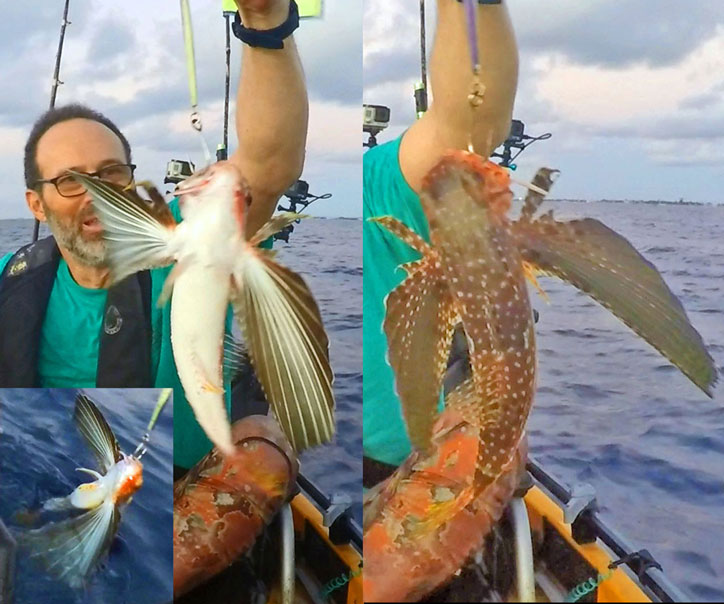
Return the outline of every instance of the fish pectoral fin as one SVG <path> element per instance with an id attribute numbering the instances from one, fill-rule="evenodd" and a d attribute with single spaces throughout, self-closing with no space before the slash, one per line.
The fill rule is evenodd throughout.
<path id="1" fill-rule="evenodd" d="M 538 170 L 531 184 L 534 188 L 529 185 L 523 184 L 529 188 L 521 212 L 520 220 L 526 222 L 530 221 L 547 194 L 550 190 L 560 172 L 557 170 L 543 167 Z"/>
<path id="2" fill-rule="evenodd" d="M 518 221 L 511 224 L 512 233 L 523 259 L 537 270 L 557 277 L 571 284 L 600 303 L 667 358 L 707 395 L 712 396 L 711 390 L 717 379 L 717 371 L 700 335 L 690 322 L 682 305 L 666 284 L 656 267 L 645 259 L 626 239 L 597 220 L 587 219 L 560 222 L 546 216 L 532 222 Z"/>
<path id="3" fill-rule="evenodd" d="M 157 308 L 162 308 L 170 300 L 172 293 L 174 284 L 177 278 L 182 274 L 188 264 L 182 260 L 174 265 L 164 282 L 156 304 Z"/>
<path id="4" fill-rule="evenodd" d="M 102 478 L 102 475 L 97 472 L 97 471 L 90 469 L 79 467 L 74 469 L 77 471 L 86 473 L 90 475 L 95 479 L 98 480 Z"/>
<path id="5" fill-rule="evenodd" d="M 296 451 L 330 441 L 334 433 L 334 398 L 332 388 L 333 376 L 329 361 L 328 340 L 317 305 L 308 287 L 300 276 L 276 263 L 269 256 L 249 247 L 240 257 L 240 261 L 234 272 L 232 287 L 232 302 L 236 317 L 240 322 L 252 364 L 276 418 Z"/>
<path id="6" fill-rule="evenodd" d="M 432 253 L 406 266 L 408 277 L 385 298 L 386 313 L 383 325 L 388 344 L 387 360 L 395 374 L 395 388 L 400 401 L 410 440 L 417 449 L 424 450 L 428 448 L 450 350 L 457 312 L 434 255 Z"/>
<path id="7" fill-rule="evenodd" d="M 41 509 L 45 511 L 63 511 L 75 508 L 74 507 L 71 502 L 69 495 L 64 497 L 57 497 L 49 499 L 44 502 Z"/>
<path id="8" fill-rule="evenodd" d="M 30 552 L 30 557 L 41 561 L 51 574 L 74 588 L 82 587 L 86 579 L 102 556 L 106 553 L 116 533 L 120 519 L 120 514 L 112 502 L 106 502 L 80 515 L 58 522 L 52 522 L 40 528 L 22 533 L 19 540 L 21 545 Z"/>
<path id="9" fill-rule="evenodd" d="M 550 303 L 549 297 L 547 295 L 540 285 L 537 279 L 537 275 L 538 271 L 536 270 L 535 266 L 528 262 L 524 261 L 523 260 L 522 265 L 524 274 L 526 278 L 536 289 L 541 297 L 546 303 Z"/>
<path id="10" fill-rule="evenodd" d="M 223 379 L 224 383 L 231 382 L 249 365 L 249 355 L 244 344 L 233 337 L 234 336 L 228 333 L 224 335 L 224 343 L 222 365 Z"/>
<path id="11" fill-rule="evenodd" d="M 84 439 L 98 461 L 101 472 L 106 473 L 110 467 L 122 458 L 120 448 L 113 432 L 103 416 L 96 406 L 86 395 L 80 393 L 76 396 L 73 420 Z M 91 470 L 79 469 L 90 473 L 94 472 Z M 96 472 L 96 476 L 101 477 Z"/>
<path id="12" fill-rule="evenodd" d="M 257 231 L 249 240 L 249 244 L 255 247 L 267 239 L 291 224 L 301 219 L 308 218 L 310 216 L 291 212 L 284 212 L 274 216 Z"/>
<path id="13" fill-rule="evenodd" d="M 159 192 L 153 193 L 151 201 L 143 199 L 133 190 L 125 190 L 121 187 L 80 173 L 69 171 L 85 187 L 91 196 L 94 210 L 104 229 L 104 234 L 113 284 L 140 270 L 169 265 L 173 259 L 168 247 L 177 224 L 167 205 L 158 201 Z"/>
<path id="14" fill-rule="evenodd" d="M 385 228 L 408 245 L 424 256 L 430 253 L 432 248 L 425 240 L 406 225 L 397 219 L 391 216 L 370 217 L 368 220 L 379 224 Z"/>

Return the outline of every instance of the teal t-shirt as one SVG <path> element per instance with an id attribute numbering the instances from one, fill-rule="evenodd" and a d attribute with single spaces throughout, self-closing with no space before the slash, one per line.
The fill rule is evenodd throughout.
<path id="1" fill-rule="evenodd" d="M 38 370 L 42 386 L 64 388 L 95 387 L 99 347 L 100 329 L 104 316 L 107 290 L 84 288 L 75 282 L 65 261 L 61 258 L 51 294 L 41 334 Z M 172 387 L 174 392 L 174 464 L 189 469 L 210 450 L 212 445 L 194 418 L 193 411 L 185 398 L 176 368 L 171 345 L 170 302 L 158 309 L 156 302 L 172 266 L 151 270 L 152 308 L 152 374 L 155 388 Z M 168 204 L 177 221 L 181 221 L 177 199 Z M 231 400 L 229 384 L 225 384 L 227 412 L 230 412 Z M 12 256 L 8 254 L 0 259 L 0 274 Z M 233 317 L 231 310 L 227 315 L 226 328 L 230 334 Z M 271 247 L 268 241 L 263 247 Z"/>
<path id="2" fill-rule="evenodd" d="M 366 220 L 371 217 L 390 215 L 397 218 L 429 242 L 429 228 L 418 197 L 404 178 L 398 161 L 401 138 L 375 147 L 366 152 L 363 158 L 363 260 L 364 264 L 363 291 L 363 406 L 363 446 L 365 456 L 390 464 L 399 465 L 412 450 L 402 416 L 400 403 L 394 388 L 394 374 L 387 360 L 387 341 L 383 329 L 385 310 L 384 299 L 405 277 L 406 273 L 398 265 L 419 259 L 420 255 L 380 225 Z"/>

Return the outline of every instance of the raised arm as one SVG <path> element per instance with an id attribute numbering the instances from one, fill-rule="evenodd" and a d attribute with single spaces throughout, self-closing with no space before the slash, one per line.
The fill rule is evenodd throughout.
<path id="1" fill-rule="evenodd" d="M 239 146 L 230 158 L 240 169 L 250 184 L 252 195 L 247 234 L 253 233 L 269 219 L 281 195 L 301 174 L 304 160 L 308 118 L 308 101 L 302 68 L 293 36 L 284 39 L 284 48 L 279 50 L 254 47 L 243 44 L 240 81 L 237 94 L 236 125 Z M 242 23 L 247 28 L 266 30 L 276 27 L 285 21 L 289 12 L 290 0 L 236 0 Z"/>
<path id="2" fill-rule="evenodd" d="M 478 39 L 483 82 L 486 88 L 483 104 L 475 110 L 473 123 L 467 97 L 470 91 L 472 69 L 463 4 L 455 0 L 437 0 L 438 21 L 430 65 L 433 100 L 427 113 L 406 132 L 400 148 L 400 164 L 405 178 L 415 191 L 420 192 L 422 178 L 436 163 L 445 150 L 453 148 L 467 149 L 472 124 L 472 138 L 475 149 L 480 155 L 487 155 L 505 140 L 509 132 L 517 83 L 518 57 L 514 34 L 505 2 L 495 5 L 478 5 Z"/>

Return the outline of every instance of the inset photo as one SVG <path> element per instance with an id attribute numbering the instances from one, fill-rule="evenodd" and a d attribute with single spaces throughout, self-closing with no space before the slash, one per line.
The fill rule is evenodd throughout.
<path id="1" fill-rule="evenodd" d="M 172 505 L 173 409 L 171 389 L 1 389 L 0 400 L 0 602 L 43 602 L 47 604 L 116 603 L 160 604 L 172 600 Z"/>

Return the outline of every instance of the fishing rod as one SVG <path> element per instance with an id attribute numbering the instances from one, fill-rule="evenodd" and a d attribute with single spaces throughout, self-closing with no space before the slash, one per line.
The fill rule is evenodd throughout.
<path id="1" fill-rule="evenodd" d="M 49 110 L 54 108 L 56 99 L 58 86 L 64 82 L 59 80 L 60 69 L 66 26 L 72 23 L 68 20 L 69 4 L 70 0 L 65 0 L 63 15 L 61 26 L 60 35 L 53 77 L 53 82 L 49 106 Z M 40 221 L 36 218 L 34 222 L 33 237 L 32 242 L 38 241 Z"/>
<path id="2" fill-rule="evenodd" d="M 217 150 L 217 160 L 224 160 L 228 159 L 228 132 L 229 110 L 230 86 L 230 61 L 231 53 L 230 32 L 231 28 L 230 23 L 230 19 L 235 15 L 235 11 L 227 10 L 224 6 L 223 14 L 225 21 L 225 70 L 225 87 L 224 106 L 223 129 L 223 138 L 221 146 Z"/>
<path id="3" fill-rule="evenodd" d="M 428 108 L 427 81 L 426 41 L 425 22 L 425 0 L 420 0 L 420 46 L 421 68 L 421 81 L 415 87 L 415 95 L 416 114 L 418 119 L 422 117 Z"/>

